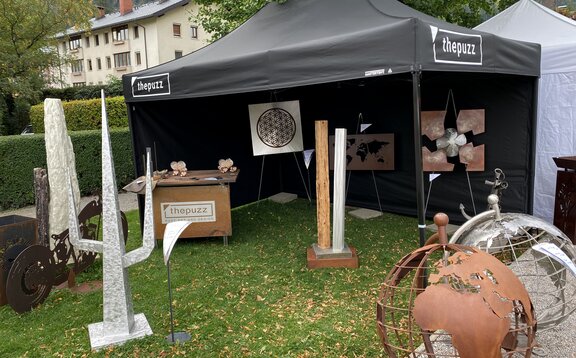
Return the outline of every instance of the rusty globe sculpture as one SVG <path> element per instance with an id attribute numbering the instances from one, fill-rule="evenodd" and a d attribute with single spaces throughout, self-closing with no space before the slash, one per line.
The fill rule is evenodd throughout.
<path id="1" fill-rule="evenodd" d="M 525 214 L 500 212 L 498 196 L 491 194 L 488 198 L 489 210 L 475 216 L 462 225 L 450 238 L 450 243 L 453 243 L 476 247 L 496 257 L 508 266 L 519 278 L 525 286 L 535 307 L 538 330 L 543 331 L 557 326 L 576 310 L 576 277 L 567 267 L 567 262 L 563 262 L 551 255 L 536 250 L 544 244 L 560 251 L 565 260 L 576 263 L 576 252 L 570 240 L 559 229 L 539 218 Z"/>
<path id="2" fill-rule="evenodd" d="M 437 214 L 434 219 L 438 229 L 439 243 L 426 245 L 405 256 L 390 271 L 382 286 L 377 305 L 377 329 L 388 357 L 442 357 L 489 358 L 505 356 L 530 357 L 535 343 L 536 324 L 532 303 L 526 290 L 514 273 L 499 260 L 477 248 L 447 243 L 446 228 L 448 217 L 444 214 Z"/>

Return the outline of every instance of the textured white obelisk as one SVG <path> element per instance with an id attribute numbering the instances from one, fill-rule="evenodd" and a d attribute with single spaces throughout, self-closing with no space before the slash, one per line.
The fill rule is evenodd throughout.
<path id="1" fill-rule="evenodd" d="M 125 249 L 113 162 L 104 95 L 102 90 L 102 172 L 103 238 L 102 242 L 91 240 L 81 239 L 75 209 L 72 210 L 74 198 L 69 190 L 70 213 L 70 240 L 74 246 L 87 251 L 94 251 L 103 253 L 103 322 L 92 324 L 88 327 L 92 349 L 96 349 L 115 344 L 120 344 L 132 339 L 152 334 L 151 329 L 144 314 L 134 315 L 127 268 L 132 265 L 146 259 L 151 253 L 154 247 L 154 230 L 152 206 L 151 159 L 149 149 L 147 155 L 147 160 L 143 246 L 126 254 Z"/>
<path id="2" fill-rule="evenodd" d="M 333 223 L 332 248 L 334 252 L 342 252 L 344 248 L 345 206 L 345 189 L 346 157 L 346 145 L 347 129 L 343 128 L 336 128 L 335 133 L 334 164 L 333 211 Z"/>
<path id="3" fill-rule="evenodd" d="M 80 194 L 76 171 L 75 156 L 72 143 L 67 131 L 63 107 L 60 99 L 47 98 L 44 102 L 44 115 L 46 160 L 49 179 L 49 236 L 55 235 L 59 234 L 68 228 L 67 181 L 67 172 L 70 172 L 73 188 L 73 192 L 77 203 L 80 203 Z M 52 240 L 49 240 L 52 247 Z"/>

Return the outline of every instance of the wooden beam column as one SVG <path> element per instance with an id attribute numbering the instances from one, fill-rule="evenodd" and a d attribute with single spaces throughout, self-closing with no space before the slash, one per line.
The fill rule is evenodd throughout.
<path id="1" fill-rule="evenodd" d="M 325 120 L 315 121 L 316 173 L 316 187 L 317 211 L 318 248 L 327 249 L 331 247 L 330 238 L 330 202 L 329 179 L 328 134 L 328 122 Z"/>

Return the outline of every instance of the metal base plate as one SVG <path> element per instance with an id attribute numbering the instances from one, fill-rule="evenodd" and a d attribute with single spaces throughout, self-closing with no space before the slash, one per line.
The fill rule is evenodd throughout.
<path id="1" fill-rule="evenodd" d="M 130 340 L 143 337 L 152 334 L 152 330 L 144 314 L 142 313 L 134 315 L 134 324 L 129 334 L 111 334 L 104 329 L 104 322 L 95 323 L 88 326 L 91 346 L 92 349 L 98 350 L 107 346 L 122 344 Z"/>
<path id="2" fill-rule="evenodd" d="M 332 247 L 327 249 L 320 248 L 317 244 L 313 244 L 312 247 L 317 259 L 334 258 L 348 258 L 352 257 L 352 252 L 348 246 L 345 243 L 342 251 L 335 251 Z"/>
<path id="3" fill-rule="evenodd" d="M 191 335 L 186 332 L 174 332 L 174 335 L 170 334 L 166 336 L 166 340 L 171 343 L 178 343 L 185 342 L 191 339 Z"/>

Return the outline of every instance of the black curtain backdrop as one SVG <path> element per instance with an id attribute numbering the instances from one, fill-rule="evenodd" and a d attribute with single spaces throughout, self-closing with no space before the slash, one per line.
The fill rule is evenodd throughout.
<path id="1" fill-rule="evenodd" d="M 309 170 L 305 169 L 302 152 L 253 157 L 252 150 L 248 105 L 265 102 L 299 100 L 302 120 L 304 149 L 314 149 L 314 120 L 328 120 L 330 134 L 334 133 L 335 128 L 347 128 L 349 134 L 356 134 L 360 112 L 364 122 L 373 124 L 364 133 L 395 133 L 395 171 L 351 171 L 347 197 L 347 205 L 379 209 L 377 191 L 384 211 L 416 216 L 416 193 L 413 138 L 412 88 L 411 73 L 268 91 L 190 99 L 128 103 L 138 175 L 143 173 L 143 157 L 146 147 L 152 147 L 155 169 L 168 169 L 172 160 L 184 160 L 190 170 L 216 169 L 219 158 L 232 158 L 240 170 L 238 181 L 230 186 L 232 205 L 237 206 L 257 200 L 259 191 L 261 199 L 282 191 L 295 193 L 306 198 L 305 185 L 311 184 L 310 192 L 315 196 L 315 160 L 311 162 Z M 491 188 L 483 182 L 493 177 L 493 169 L 503 169 L 510 187 L 504 193 L 502 206 L 504 211 L 529 212 L 532 142 L 531 141 L 535 78 L 522 76 L 473 73 L 423 72 L 422 77 L 422 110 L 444 110 L 450 89 L 453 93 L 456 109 L 486 109 L 486 133 L 474 137 L 474 143 L 486 145 L 485 172 L 471 172 L 469 176 L 476 208 L 480 212 L 486 208 L 486 198 Z M 439 211 L 448 213 L 452 223 L 465 221 L 457 208 L 462 202 L 471 214 L 473 207 L 466 174 L 461 166 L 455 172 L 445 173 L 433 181 L 426 213 L 429 218 Z M 427 195 L 430 183 L 426 172 L 425 181 Z M 261 189 L 260 180 L 263 159 L 264 163 Z M 296 160 L 299 164 L 304 180 L 300 176 Z M 452 106 L 450 101 L 448 122 Z"/>

